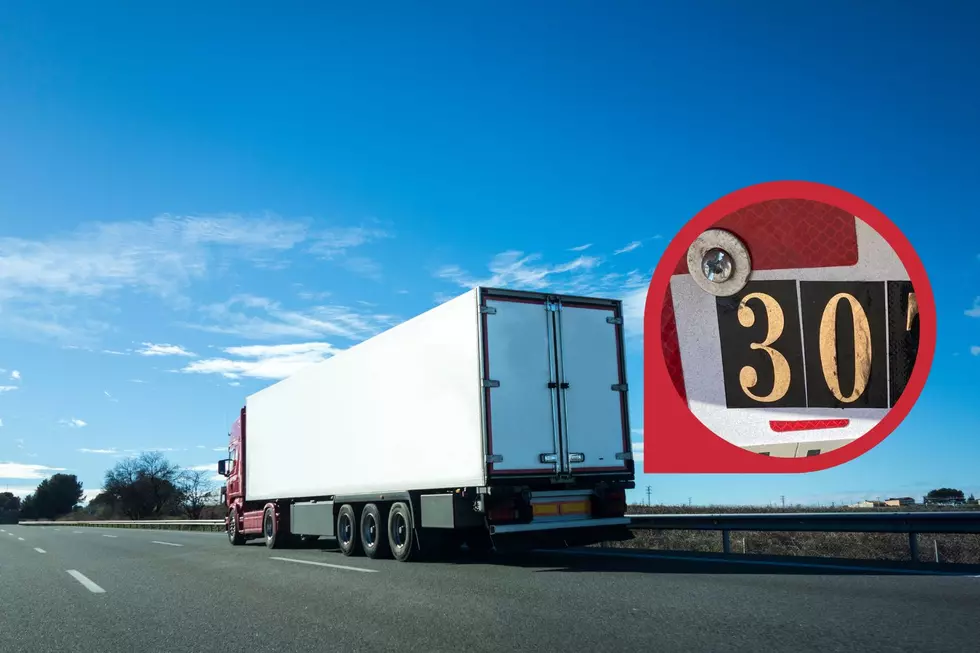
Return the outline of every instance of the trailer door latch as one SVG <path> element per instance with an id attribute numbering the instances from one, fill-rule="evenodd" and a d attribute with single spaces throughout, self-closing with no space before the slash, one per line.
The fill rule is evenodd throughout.
<path id="1" fill-rule="evenodd" d="M 623 322 L 622 318 L 618 317 L 607 317 L 606 322 L 610 324 L 619 325 L 623 323 Z"/>
<path id="2" fill-rule="evenodd" d="M 628 385 L 624 383 L 622 384 L 615 384 L 611 386 L 611 391 L 624 392 L 628 392 Z"/>
<path id="3" fill-rule="evenodd" d="M 483 388 L 495 388 L 500 387 L 500 382 L 496 380 L 490 380 L 488 379 L 483 381 Z"/>

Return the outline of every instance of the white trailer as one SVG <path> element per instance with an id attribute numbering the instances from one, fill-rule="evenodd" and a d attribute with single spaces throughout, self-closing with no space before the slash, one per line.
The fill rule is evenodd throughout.
<path id="1" fill-rule="evenodd" d="M 477 288 L 249 396 L 232 434 L 228 463 L 221 466 L 228 477 L 229 536 L 234 542 L 261 535 L 274 547 L 289 535 L 337 537 L 345 554 L 393 555 L 402 560 L 432 543 L 467 541 L 472 548 L 506 535 L 538 545 L 548 536 L 561 542 L 627 538 L 624 492 L 633 486 L 634 472 L 630 442 L 621 301 L 483 288 Z"/>

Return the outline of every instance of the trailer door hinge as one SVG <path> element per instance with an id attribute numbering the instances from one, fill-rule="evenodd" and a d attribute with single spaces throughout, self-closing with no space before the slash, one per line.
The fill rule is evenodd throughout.
<path id="1" fill-rule="evenodd" d="M 607 323 L 612 324 L 619 325 L 623 324 L 623 322 L 622 318 L 618 317 L 607 317 L 606 320 Z"/>
<path id="2" fill-rule="evenodd" d="M 500 382 L 496 380 L 488 380 L 488 379 L 483 381 L 483 388 L 496 388 L 500 386 Z"/>
<path id="3" fill-rule="evenodd" d="M 624 392 L 628 392 L 628 384 L 615 384 L 611 386 L 611 391 Z"/>
<path id="4" fill-rule="evenodd" d="M 498 454 L 494 454 L 485 456 L 486 463 L 490 464 L 503 462 L 503 456 Z"/>
<path id="5" fill-rule="evenodd" d="M 616 460 L 632 460 L 633 456 L 631 452 L 620 452 L 615 455 Z"/>
<path id="6" fill-rule="evenodd" d="M 480 313 L 483 314 L 493 315 L 497 313 L 497 309 L 495 307 L 487 306 L 480 306 Z"/>
<path id="7" fill-rule="evenodd" d="M 544 305 L 545 310 L 551 312 L 556 312 L 560 310 L 560 306 L 557 302 L 547 301 Z"/>

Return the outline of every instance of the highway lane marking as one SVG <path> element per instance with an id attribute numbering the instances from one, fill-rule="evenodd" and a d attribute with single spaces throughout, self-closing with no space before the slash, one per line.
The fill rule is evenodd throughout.
<path id="1" fill-rule="evenodd" d="M 151 543 L 170 546 L 181 547 L 185 545 L 181 544 L 180 544 L 162 541 L 152 541 Z"/>
<path id="2" fill-rule="evenodd" d="M 20 541 L 24 541 L 24 538 L 20 537 L 16 538 Z"/>
<path id="3" fill-rule="evenodd" d="M 35 546 L 34 550 L 39 553 L 44 554 L 47 552 L 43 549 L 36 547 Z"/>
<path id="4" fill-rule="evenodd" d="M 72 531 L 73 534 L 79 534 L 83 533 L 83 531 Z"/>
<path id="5" fill-rule="evenodd" d="M 357 567 L 334 564 L 313 561 L 280 557 L 271 556 L 270 559 L 280 561 L 311 565 L 361 572 L 368 573 L 377 573 L 378 570 L 361 568 Z"/>
<path id="6" fill-rule="evenodd" d="M 105 537 L 110 538 L 115 538 L 119 537 L 115 535 L 104 534 L 101 536 Z"/>
<path id="7" fill-rule="evenodd" d="M 905 574 L 912 575 L 943 576 L 970 577 L 966 572 L 954 572 L 863 566 L 856 566 L 784 561 L 773 561 L 730 559 L 719 557 L 701 557 L 666 554 L 650 554 L 623 552 L 603 551 L 534 550 L 539 554 L 553 554 L 592 557 L 615 557 L 642 560 L 675 560 L 679 561 L 753 565 L 775 567 L 786 567 L 816 569 L 824 569 L 834 571 L 846 571 L 877 572 L 883 575 Z"/>
<path id="8" fill-rule="evenodd" d="M 68 574 L 74 578 L 88 590 L 93 593 L 105 593 L 105 590 L 89 579 L 83 574 L 76 570 L 66 570 Z"/>

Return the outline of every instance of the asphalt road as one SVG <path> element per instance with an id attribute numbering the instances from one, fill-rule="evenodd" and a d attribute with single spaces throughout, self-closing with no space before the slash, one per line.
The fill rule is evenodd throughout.
<path id="1" fill-rule="evenodd" d="M 0 525 L 0 649 L 3 653 L 75 651 L 106 653 L 216 651 L 365 651 L 476 652 L 489 651 L 753 651 L 869 651 L 974 651 L 980 631 L 980 577 L 874 575 L 749 565 L 556 554 L 474 558 L 463 556 L 453 562 L 408 564 L 343 557 L 324 542 L 312 548 L 269 551 L 260 541 L 233 548 L 222 534 L 172 531 Z"/>

